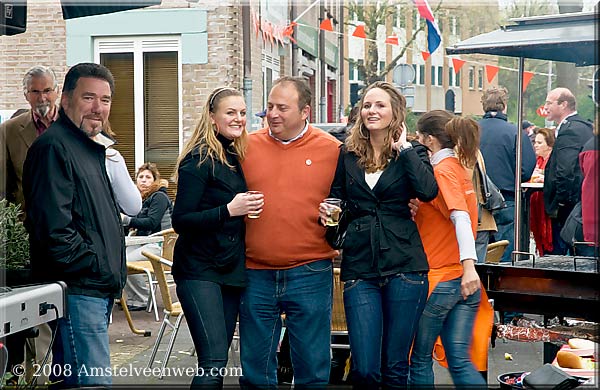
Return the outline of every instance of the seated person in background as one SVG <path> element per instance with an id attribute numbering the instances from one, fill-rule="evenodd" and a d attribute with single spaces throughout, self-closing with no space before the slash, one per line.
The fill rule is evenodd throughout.
<path id="1" fill-rule="evenodd" d="M 530 203 L 530 224 L 539 256 L 550 253 L 553 249 L 552 230 L 551 221 L 545 209 L 542 191 L 536 191 L 531 194 Z M 531 178 L 531 182 L 536 183 L 543 183 L 544 179 L 544 171 L 552 150 L 555 141 L 554 130 L 546 128 L 537 128 L 534 144 L 534 148 L 536 155 L 536 166 Z"/>
<path id="2" fill-rule="evenodd" d="M 145 163 L 138 169 L 136 177 L 136 185 L 142 196 L 142 210 L 134 217 L 122 215 L 123 225 L 130 229 L 136 229 L 136 236 L 146 236 L 171 227 L 170 220 L 172 209 L 172 203 L 166 191 L 168 184 L 167 180 L 161 180 L 159 171 L 154 163 Z M 149 291 L 146 285 L 146 279 L 144 275 L 129 275 L 125 289 L 127 296 L 128 308 L 133 311 L 144 310 L 148 304 Z M 160 246 L 156 244 L 144 244 L 146 245 L 127 247 L 127 262 L 147 260 L 141 253 L 143 250 L 159 255 L 161 254 Z"/>

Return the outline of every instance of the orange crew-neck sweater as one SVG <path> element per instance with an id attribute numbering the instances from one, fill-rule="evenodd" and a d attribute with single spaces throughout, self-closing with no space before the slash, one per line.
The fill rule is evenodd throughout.
<path id="1" fill-rule="evenodd" d="M 247 152 L 242 167 L 249 190 L 257 190 L 263 192 L 266 201 L 259 219 L 248 219 L 246 225 L 246 266 L 251 269 L 288 269 L 318 260 L 335 258 L 337 252 L 328 245 L 325 239 L 325 228 L 318 224 L 318 206 L 329 194 L 339 155 L 339 142 L 335 138 L 319 129 L 309 126 L 307 132 L 299 139 L 288 144 L 284 144 L 276 140 L 268 134 L 268 128 L 250 134 Z"/>

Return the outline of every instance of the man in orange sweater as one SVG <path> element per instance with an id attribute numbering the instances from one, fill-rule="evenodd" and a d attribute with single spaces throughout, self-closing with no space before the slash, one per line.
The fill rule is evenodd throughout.
<path id="1" fill-rule="evenodd" d="M 249 190 L 261 191 L 264 195 L 265 205 L 259 219 L 248 219 L 246 225 L 246 252 L 248 284 L 241 301 L 240 314 L 241 359 L 243 374 L 239 383 L 244 387 L 277 387 L 277 361 L 276 354 L 282 326 L 280 316 L 285 312 L 287 329 L 289 333 L 295 385 L 325 386 L 329 381 L 330 361 L 330 337 L 332 286 L 332 260 L 337 253 L 325 241 L 325 228 L 318 224 L 318 206 L 328 196 L 336 167 L 340 143 L 332 136 L 308 124 L 312 91 L 303 79 L 296 77 L 283 77 L 275 82 L 268 97 L 267 118 L 269 127 L 251 134 L 246 156 L 242 165 Z"/>

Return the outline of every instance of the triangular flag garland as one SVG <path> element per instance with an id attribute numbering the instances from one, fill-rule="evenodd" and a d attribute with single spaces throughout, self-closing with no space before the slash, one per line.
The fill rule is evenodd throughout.
<path id="1" fill-rule="evenodd" d="M 292 22 L 287 26 L 286 26 L 282 33 L 283 37 L 288 37 L 292 43 L 296 44 L 297 42 L 293 37 L 294 27 L 298 25 L 296 22 Z"/>
<path id="2" fill-rule="evenodd" d="M 386 44 L 397 45 L 399 45 L 399 41 L 398 36 L 392 35 L 394 36 L 388 36 L 385 41 Z"/>
<path id="3" fill-rule="evenodd" d="M 327 18 L 322 21 L 320 25 L 320 29 L 327 31 L 333 31 L 332 20 Z"/>
<path id="4" fill-rule="evenodd" d="M 271 27 L 260 22 L 259 18 L 255 14 L 253 22 L 257 37 L 262 32 L 264 40 L 271 40 L 275 39 L 283 44 L 282 39 L 287 37 L 292 43 L 297 43 L 293 36 L 294 31 L 294 27 L 301 25 L 302 26 L 316 29 L 316 27 L 304 24 L 300 24 L 296 22 L 292 22 L 281 30 L 281 37 L 277 36 Z M 487 78 L 490 83 L 496 76 L 500 68 L 510 71 L 518 72 L 517 69 L 486 64 L 475 61 L 468 61 L 470 63 L 485 66 Z M 548 76 L 548 73 L 524 71 L 523 80 L 523 90 L 524 92 L 534 75 Z M 456 75 L 467 61 L 458 58 L 451 58 L 454 72 Z M 364 23 L 356 26 L 352 36 L 366 39 L 365 27 Z M 339 35 L 347 35 L 346 33 L 329 30 L 330 19 L 325 19 L 319 28 L 329 31 Z M 399 45 L 399 40 L 397 35 L 387 36 L 385 40 L 385 44 Z M 427 61 L 433 51 L 429 51 L 421 51 L 421 55 L 424 61 Z M 417 7 L 422 6 L 428 7 L 424 1 L 420 0 L 414 0 Z M 416 49 L 406 48 L 409 52 Z M 367 39 L 370 41 L 378 42 L 377 40 Z"/>
<path id="5" fill-rule="evenodd" d="M 493 79 L 494 79 L 498 72 L 499 68 L 498 66 L 490 65 L 485 65 L 485 67 L 488 83 L 491 83 Z"/>
<path id="6" fill-rule="evenodd" d="M 365 27 L 364 25 L 358 25 L 352 35 L 352 36 L 362 38 L 366 38 Z"/>
<path id="7" fill-rule="evenodd" d="M 467 61 L 456 58 L 452 58 L 454 73 L 457 74 L 466 62 Z"/>
<path id="8" fill-rule="evenodd" d="M 533 77 L 534 75 L 534 73 L 533 72 L 525 71 L 523 73 L 523 84 L 522 91 L 525 92 L 529 83 Z"/>

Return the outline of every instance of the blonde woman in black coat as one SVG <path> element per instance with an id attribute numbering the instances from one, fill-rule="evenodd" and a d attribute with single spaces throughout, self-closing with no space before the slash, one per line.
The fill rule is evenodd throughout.
<path id="1" fill-rule="evenodd" d="M 177 163 L 178 189 L 172 220 L 173 227 L 179 235 L 175 246 L 172 273 L 176 284 L 176 288 L 192 337 L 198 358 L 198 365 L 203 371 L 193 378 L 192 386 L 220 388 L 223 383 L 222 369 L 227 366 L 228 352 L 235 328 L 241 293 L 246 283 L 245 268 L 244 217 L 249 213 L 260 213 L 264 202 L 261 195 L 247 195 L 247 187 L 239 161 L 244 157 L 246 144 L 246 107 L 241 93 L 233 88 L 220 88 L 213 91 L 208 98 L 198 125 L 183 150 Z"/>

